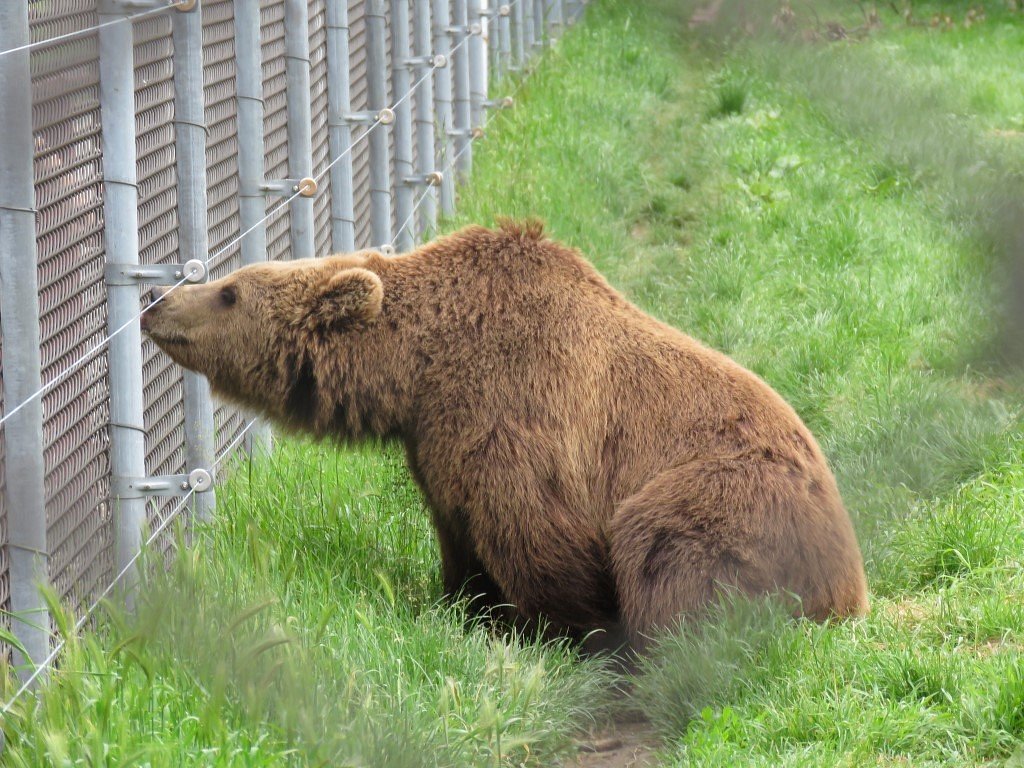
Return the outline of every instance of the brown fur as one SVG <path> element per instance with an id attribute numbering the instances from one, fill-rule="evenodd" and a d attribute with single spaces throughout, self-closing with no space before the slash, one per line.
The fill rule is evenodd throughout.
<path id="1" fill-rule="evenodd" d="M 487 605 L 512 604 L 521 620 L 544 618 L 558 630 L 577 633 L 620 625 L 638 646 L 649 632 L 705 608 L 721 588 L 755 594 L 786 591 L 800 597 L 803 613 L 817 619 L 860 614 L 867 609 L 865 578 L 856 539 L 824 456 L 796 413 L 759 378 L 717 352 L 644 314 L 624 299 L 577 253 L 543 237 L 540 224 L 504 224 L 498 231 L 473 226 L 395 259 L 368 253 L 246 267 L 217 282 L 177 289 L 145 316 L 148 333 L 177 361 L 208 376 L 215 391 L 292 428 L 347 440 L 376 435 L 403 441 L 411 470 L 427 498 L 440 542 L 444 588 L 453 595 L 465 589 Z"/>

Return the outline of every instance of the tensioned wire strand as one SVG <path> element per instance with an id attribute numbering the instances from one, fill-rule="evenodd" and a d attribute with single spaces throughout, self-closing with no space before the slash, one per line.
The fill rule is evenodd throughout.
<path id="1" fill-rule="evenodd" d="M 167 514 L 142 545 L 138 551 L 118 573 L 102 592 L 89 606 L 75 624 L 73 632 L 79 632 L 101 603 L 113 590 L 125 575 L 129 573 L 148 548 L 157 539 L 188 505 L 196 491 L 193 487 L 183 496 L 175 507 Z M 62 638 L 42 662 L 38 664 L 33 672 L 3 706 L 0 710 L 0 715 L 7 714 L 17 701 L 40 675 L 48 670 L 66 645 L 66 638 Z M 253 417 L 217 458 L 213 465 L 214 472 L 226 460 L 230 457 L 246 435 L 258 420 Z"/>
<path id="2" fill-rule="evenodd" d="M 123 23 L 129 23 L 147 17 L 176 9 L 180 6 L 188 4 L 185 2 L 175 2 L 118 18 L 89 27 L 31 43 L 0 51 L 0 59 L 7 55 L 25 51 L 30 51 L 45 47 L 61 42 L 89 35 L 101 29 Z"/>
<path id="3" fill-rule="evenodd" d="M 174 284 L 155 301 L 145 307 L 124 323 L 106 336 L 60 372 L 49 382 L 0 417 L 0 428 L 17 413 L 34 401 L 46 395 L 108 346 L 111 340 L 123 332 L 155 306 L 189 280 L 191 273 Z M 302 194 L 303 190 L 299 188 L 288 197 L 280 201 L 259 220 L 208 256 L 204 263 L 209 271 L 220 265 L 215 261 L 244 238 L 279 214 L 283 209 Z M 319 183 L 331 168 L 352 152 L 370 133 L 383 123 L 379 114 L 375 121 L 335 158 L 330 161 L 314 178 Z M 394 110 L 412 95 L 440 66 L 435 65 L 389 108 Z M 469 39 L 468 34 L 451 52 L 453 53 Z"/>

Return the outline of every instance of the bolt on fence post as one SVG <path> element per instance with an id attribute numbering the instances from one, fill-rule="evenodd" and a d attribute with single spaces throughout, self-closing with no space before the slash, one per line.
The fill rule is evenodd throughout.
<path id="1" fill-rule="evenodd" d="M 355 250 L 355 225 L 353 187 L 353 166 L 352 153 L 349 149 L 352 142 L 352 128 L 347 116 L 351 113 L 350 62 L 350 34 L 347 2 L 327 1 L 326 6 L 329 149 L 331 157 L 336 160 L 330 169 L 331 191 L 332 249 L 337 252 L 351 252 Z"/>
<path id="2" fill-rule="evenodd" d="M 512 29 L 512 69 L 517 70 L 523 70 L 525 63 L 525 28 L 524 21 L 525 17 L 524 8 L 524 2 L 527 0 L 515 0 L 512 9 L 511 23 Z"/>
<path id="3" fill-rule="evenodd" d="M 264 180 L 264 117 L 261 42 L 260 35 L 261 23 L 259 3 L 242 1 L 234 6 L 236 70 L 240 232 L 247 232 L 240 244 L 240 255 L 243 266 L 263 262 L 267 257 L 265 218 L 267 203 L 262 187 Z M 260 420 L 250 429 L 245 439 L 245 450 L 251 455 L 269 452 L 272 440 L 270 426 Z"/>
<path id="4" fill-rule="evenodd" d="M 437 148 L 435 154 L 437 167 L 443 174 L 440 192 L 441 210 L 443 216 L 451 216 L 454 212 L 454 174 L 448 171 L 449 158 L 454 156 L 452 139 L 454 134 L 452 100 L 452 65 L 435 71 L 435 87 L 434 102 L 437 124 Z M 450 30 L 451 20 L 449 0 L 432 0 L 433 34 L 434 53 L 445 57 L 450 62 L 452 58 Z"/>
<path id="5" fill-rule="evenodd" d="M 114 0 L 104 0 L 99 5 L 99 86 L 102 132 L 105 255 L 108 264 L 139 264 L 133 37 L 133 24 L 125 20 L 128 10 Z M 141 351 L 142 339 L 138 315 L 140 298 L 138 285 L 107 284 L 107 313 L 109 334 L 124 328 L 109 340 L 110 440 L 110 460 L 116 495 L 113 501 L 115 526 L 115 567 L 118 573 L 127 567 L 140 548 L 146 519 L 146 499 L 142 492 L 128 487 L 131 480 L 146 477 L 144 407 Z M 130 587 L 133 575 L 128 572 L 126 583 Z M 129 590 L 125 596 L 130 605 L 132 598 Z"/>
<path id="6" fill-rule="evenodd" d="M 469 52 L 470 89 L 471 107 L 471 128 L 482 128 L 484 121 L 484 103 L 488 96 L 487 75 L 487 54 L 483 34 L 471 36 L 467 44 Z M 477 23 L 482 23 L 482 15 L 481 0 L 468 0 L 467 9 L 470 24 Z"/>
<path id="7" fill-rule="evenodd" d="M 0 169 L 0 293 L 3 352 L 3 388 L 6 413 L 22 403 L 26 404 L 4 424 L 5 456 L 5 504 L 7 520 L 11 614 L 11 631 L 28 653 L 28 659 L 15 650 L 13 660 L 16 667 L 42 661 L 49 653 L 49 616 L 39 587 L 48 582 L 48 564 L 41 398 L 33 397 L 41 387 L 41 367 L 33 154 L 30 51 L 8 54 L 0 69 Z M 4 3 L 0 5 L 0 52 L 30 43 L 27 3 Z M 26 668 L 21 674 L 23 681 L 34 671 Z"/>
<path id="8" fill-rule="evenodd" d="M 413 94 L 395 107 L 394 138 L 394 171 L 395 209 L 399 230 L 394 236 L 394 244 L 397 252 L 405 252 L 412 249 L 415 239 L 410 218 L 413 214 L 414 199 L 415 195 L 411 180 L 413 175 L 412 99 L 417 95 Z M 395 100 L 402 98 L 409 92 L 412 83 L 410 75 L 410 49 L 409 0 L 391 0 L 391 61 L 392 93 Z M 403 226 L 408 220 L 410 226 Z"/>
<path id="9" fill-rule="evenodd" d="M 433 109 L 434 94 L 432 72 L 434 64 L 431 42 L 430 0 L 414 0 L 414 54 L 418 62 L 415 74 L 418 81 L 422 80 L 417 96 L 415 114 L 415 134 L 417 150 L 417 171 L 422 177 L 441 169 L 435 166 L 435 139 Z M 420 204 L 418 232 L 422 234 L 433 233 L 437 223 L 436 190 L 428 189 Z M 449 68 L 453 65 L 447 58 L 441 68 Z"/>
<path id="10" fill-rule="evenodd" d="M 391 194 L 388 131 L 382 120 L 369 136 L 370 168 L 371 224 L 373 243 L 378 246 L 390 244 L 392 239 L 391 214 Z M 366 0 L 365 9 L 366 22 L 367 74 L 368 108 L 378 114 L 389 109 L 386 99 L 386 9 L 384 0 Z"/>
<path id="11" fill-rule="evenodd" d="M 175 126 L 178 188 L 177 207 L 179 224 L 178 235 L 180 262 L 195 260 L 205 261 L 208 254 L 206 163 L 207 137 L 205 115 L 201 11 L 196 7 L 189 12 L 175 13 L 172 18 L 173 59 L 175 98 Z M 212 472 L 216 454 L 213 409 L 209 383 L 204 376 L 185 370 L 183 374 L 184 423 L 187 472 L 198 467 Z M 196 519 L 207 520 L 212 517 L 215 501 L 215 493 L 212 488 L 206 492 L 193 494 L 192 504 Z"/>
<path id="12" fill-rule="evenodd" d="M 456 154 L 458 158 L 457 171 L 462 179 L 470 174 L 472 166 L 472 128 L 470 82 L 470 56 L 469 47 L 473 44 L 466 39 L 472 34 L 467 8 L 467 0 L 453 0 L 452 8 L 453 20 L 453 29 L 457 30 L 462 47 L 454 55 L 453 68 L 455 99 L 454 129 Z"/>
<path id="13" fill-rule="evenodd" d="M 295 179 L 312 177 L 312 133 L 308 0 L 285 0 L 285 43 L 288 153 L 289 174 Z M 315 255 L 314 198 L 302 195 L 290 202 L 290 230 L 292 259 L 311 258 Z"/>

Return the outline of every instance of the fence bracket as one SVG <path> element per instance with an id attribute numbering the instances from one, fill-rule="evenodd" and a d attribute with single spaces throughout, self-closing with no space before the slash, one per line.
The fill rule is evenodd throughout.
<path id="1" fill-rule="evenodd" d="M 448 62 L 447 57 L 442 54 L 429 55 L 414 57 L 410 57 L 403 60 L 403 63 L 409 66 L 426 66 L 436 68 L 441 68 L 447 66 Z"/>
<path id="2" fill-rule="evenodd" d="M 402 182 L 408 185 L 422 185 L 439 187 L 443 182 L 443 176 L 442 172 L 437 171 L 433 171 L 428 173 L 403 177 Z"/>
<path id="3" fill-rule="evenodd" d="M 344 119 L 349 122 L 362 123 L 373 123 L 378 121 L 384 125 L 389 125 L 395 122 L 395 112 L 390 108 L 386 107 L 378 111 L 368 111 L 351 113 L 344 115 Z"/>
<path id="4" fill-rule="evenodd" d="M 483 100 L 481 103 L 483 107 L 494 109 L 508 109 L 514 107 L 514 98 L 510 96 L 507 96 L 499 99 L 489 100 Z"/>
<path id="5" fill-rule="evenodd" d="M 478 36 L 482 34 L 483 30 L 482 25 L 478 22 L 474 22 L 466 25 L 460 25 L 450 26 L 446 28 L 446 31 L 453 34 L 469 35 Z"/>
<path id="6" fill-rule="evenodd" d="M 140 478 L 113 477 L 111 481 L 112 494 L 118 498 L 139 498 L 147 496 L 164 497 L 173 497 L 184 496 L 192 492 L 201 493 L 211 490 L 213 486 L 213 478 L 211 472 L 202 468 L 197 468 L 186 474 L 164 475 Z"/>
<path id="7" fill-rule="evenodd" d="M 144 283 L 159 285 L 174 285 L 183 280 L 192 283 L 206 282 L 208 271 L 206 263 L 198 259 L 192 259 L 183 264 L 156 264 L 142 265 L 127 263 L 109 263 L 105 265 L 105 280 L 108 285 L 130 285 Z"/>
<path id="8" fill-rule="evenodd" d="M 268 180 L 259 185 L 259 189 L 264 195 L 285 197 L 297 194 L 302 197 L 311 198 L 317 194 L 318 184 L 316 180 L 311 177 L 306 177 L 301 179 Z"/>

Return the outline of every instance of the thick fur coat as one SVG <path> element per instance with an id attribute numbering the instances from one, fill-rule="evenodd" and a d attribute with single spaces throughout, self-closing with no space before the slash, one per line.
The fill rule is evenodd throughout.
<path id="1" fill-rule="evenodd" d="M 511 604 L 518 621 L 544 620 L 554 630 L 581 635 L 595 629 L 621 630 L 636 647 L 654 630 L 701 611 L 725 588 L 753 595 L 777 592 L 798 596 L 802 613 L 817 619 L 861 614 L 868 605 L 860 550 L 831 472 L 815 440 L 790 406 L 763 381 L 728 358 L 645 314 L 617 293 L 578 253 L 544 237 L 540 224 L 505 224 L 495 230 L 472 226 L 398 258 L 367 253 L 247 267 L 210 284 L 183 287 L 169 294 L 145 315 L 144 328 L 178 363 L 207 375 L 216 392 L 293 429 L 349 441 L 375 435 L 404 443 L 410 468 L 427 499 L 439 540 L 444 590 L 476 597 L 479 608 Z"/>

